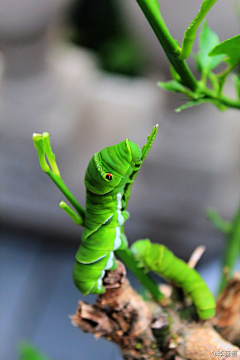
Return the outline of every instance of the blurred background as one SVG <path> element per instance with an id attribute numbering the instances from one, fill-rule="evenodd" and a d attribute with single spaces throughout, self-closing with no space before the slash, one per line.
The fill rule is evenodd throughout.
<path id="1" fill-rule="evenodd" d="M 183 96 L 167 93 L 156 86 L 156 82 L 170 79 L 169 64 L 154 34 L 135 1 L 125 0 L 0 0 L 0 79 L 1 155 L 1 218 L 2 222 L 1 241 L 1 334 L 0 359 L 17 360 L 17 343 L 24 339 L 31 341 L 54 360 L 120 359 L 116 346 L 102 340 L 96 341 L 72 327 L 68 315 L 74 313 L 81 295 L 73 286 L 71 273 L 82 230 L 57 205 L 63 198 L 57 188 L 41 170 L 31 137 L 33 132 L 49 132 L 53 149 L 63 178 L 69 188 L 84 207 L 85 201 L 84 173 L 90 158 L 95 152 L 128 138 L 142 147 L 153 125 L 159 123 L 159 131 L 153 147 L 133 186 L 129 207 L 131 218 L 126 224 L 126 233 L 130 243 L 140 238 L 149 237 L 152 241 L 164 243 L 177 255 L 187 260 L 197 245 L 206 244 L 207 250 L 201 262 L 203 275 L 215 292 L 220 256 L 224 242 L 223 236 L 206 220 L 205 211 L 208 206 L 214 206 L 223 218 L 230 219 L 237 207 L 239 199 L 240 115 L 236 109 L 221 113 L 210 105 L 204 105 L 176 114 L 173 110 L 186 101 Z M 161 1 L 161 10 L 172 35 L 181 43 L 183 33 L 199 9 L 200 1 L 182 0 Z M 218 0 L 207 17 L 209 26 L 217 33 L 222 41 L 239 33 L 239 22 L 236 10 L 239 0 Z M 233 95 L 233 85 L 227 82 L 225 91 Z M 193 51 L 197 52 L 199 42 L 195 41 Z M 130 276 L 131 281 L 138 287 L 137 281 Z M 193 60 L 189 59 L 190 66 L 194 66 Z M 86 299 L 92 302 L 93 296 Z"/>

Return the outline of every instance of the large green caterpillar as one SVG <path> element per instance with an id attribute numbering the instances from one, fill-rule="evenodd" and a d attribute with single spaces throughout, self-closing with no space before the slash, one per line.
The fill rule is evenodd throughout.
<path id="1" fill-rule="evenodd" d="M 142 162 L 142 154 L 137 144 L 133 143 L 127 139 L 116 145 L 105 148 L 92 157 L 87 168 L 84 181 L 87 190 L 86 197 L 86 208 L 84 226 L 84 230 L 82 236 L 82 241 L 76 256 L 76 260 L 73 271 L 73 276 L 74 282 L 78 289 L 85 295 L 91 293 L 102 293 L 106 290 L 102 284 L 102 279 L 106 270 L 114 269 L 116 265 L 114 250 L 123 249 L 127 247 L 127 241 L 125 235 L 120 229 L 129 216 L 128 212 L 124 210 L 126 207 L 126 193 L 127 185 L 133 182 L 131 178 L 134 172 L 138 170 Z"/>
<path id="2" fill-rule="evenodd" d="M 139 240 L 132 245 L 131 250 L 135 257 L 139 262 L 139 266 L 143 266 L 148 270 L 153 271 L 182 288 L 185 293 L 190 297 L 195 305 L 200 318 L 203 319 L 208 319 L 214 316 L 216 304 L 214 298 L 206 284 L 197 271 L 189 267 L 187 263 L 177 257 L 163 245 L 151 243 L 149 239 Z"/>
<path id="3" fill-rule="evenodd" d="M 157 301 L 162 296 L 157 287 L 146 274 L 138 269 L 127 245 L 127 240 L 122 226 L 129 216 L 126 210 L 131 191 L 132 184 L 152 145 L 158 130 L 158 126 L 156 124 L 141 151 L 136 143 L 131 142 L 127 139 L 119 144 L 105 148 L 92 157 L 87 168 L 85 176 L 85 184 L 87 189 L 86 200 L 86 212 L 77 201 L 62 180 L 55 158 L 52 152 L 48 133 L 38 134 L 33 134 L 33 140 L 38 153 L 41 169 L 48 174 L 76 210 L 78 215 L 64 202 L 60 202 L 60 207 L 65 210 L 75 223 L 84 227 L 81 244 L 77 253 L 73 273 L 74 282 L 78 289 L 85 295 L 91 293 L 104 293 L 105 291 L 102 280 L 106 270 L 114 269 L 116 265 L 114 251 L 118 250 L 119 256 L 129 263 L 128 265 L 139 278 L 143 280 L 145 285 Z M 215 301 L 207 286 L 198 273 L 181 260 L 177 258 L 163 245 L 151 244 L 149 240 L 139 240 L 132 247 L 132 251 L 141 266 L 160 274 L 168 280 L 172 281 L 182 288 L 192 299 L 197 308 L 199 316 L 203 319 L 207 319 L 213 316 L 215 311 Z M 45 161 L 47 156 L 49 164 Z"/>

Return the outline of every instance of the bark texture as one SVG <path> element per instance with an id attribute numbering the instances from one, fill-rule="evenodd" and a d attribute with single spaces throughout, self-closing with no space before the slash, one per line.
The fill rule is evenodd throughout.
<path id="1" fill-rule="evenodd" d="M 152 360 L 161 359 L 159 351 L 157 348 L 156 341 L 152 333 L 151 328 L 152 314 L 148 305 L 133 289 L 126 278 L 126 273 L 125 268 L 121 262 L 118 262 L 118 268 L 114 271 L 108 271 L 104 280 L 104 285 L 107 291 L 98 297 L 96 305 L 90 305 L 80 301 L 76 314 L 72 318 L 72 323 L 83 330 L 94 334 L 96 337 L 103 336 L 109 340 L 114 342 L 119 345 L 124 359 L 129 360 L 138 359 L 145 360 Z"/>
<path id="2" fill-rule="evenodd" d="M 222 336 L 222 337 L 236 345 L 240 347 L 240 272 L 235 274 L 234 278 L 230 281 L 222 294 L 219 298 L 217 302 L 216 315 L 212 321 L 217 330 Z"/>

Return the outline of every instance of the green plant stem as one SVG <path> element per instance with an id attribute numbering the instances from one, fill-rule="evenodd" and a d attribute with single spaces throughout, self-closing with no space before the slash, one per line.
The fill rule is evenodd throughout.
<path id="1" fill-rule="evenodd" d="M 235 100 L 228 97 L 220 93 L 219 87 L 216 93 L 216 82 L 214 83 L 215 87 L 213 91 L 205 86 L 203 82 L 197 80 L 194 76 L 186 63 L 187 61 L 179 59 L 179 54 L 181 53 L 181 49 L 171 35 L 163 19 L 158 5 L 157 0 L 136 0 L 148 21 L 156 35 L 166 54 L 171 64 L 180 77 L 182 84 L 197 94 L 202 98 L 203 97 L 216 100 L 222 104 L 226 106 L 231 108 L 240 109 L 240 100 Z M 205 0 L 205 8 L 202 4 L 201 14 L 206 15 L 206 14 L 217 0 L 211 0 L 207 1 Z M 202 21 L 202 15 L 198 19 Z M 195 26 L 192 27 L 195 29 Z"/>
<path id="2" fill-rule="evenodd" d="M 60 208 L 64 210 L 77 225 L 83 226 L 84 224 L 84 219 L 76 214 L 64 201 L 61 201 L 59 204 Z"/>
<path id="3" fill-rule="evenodd" d="M 216 210 L 210 207 L 207 211 L 206 214 L 209 219 L 216 228 L 225 234 L 229 234 L 232 228 L 232 224 L 229 222 L 222 219 L 218 214 Z"/>
<path id="4" fill-rule="evenodd" d="M 221 97 L 216 97 L 217 101 L 218 99 L 222 104 L 232 108 L 239 109 L 240 109 L 240 101 L 234 100 L 224 95 L 219 96 Z"/>
<path id="5" fill-rule="evenodd" d="M 217 100 L 222 103 L 222 104 L 232 108 L 240 109 L 240 102 L 239 100 L 235 100 L 230 98 L 225 95 L 221 94 L 223 95 L 218 96 L 215 91 L 210 89 L 206 87 L 202 87 L 204 88 L 201 88 L 200 93 L 206 95 L 207 98 Z"/>
<path id="6" fill-rule="evenodd" d="M 231 231 L 227 234 L 226 238 L 226 242 L 225 246 L 223 264 L 223 269 L 227 268 L 229 272 L 230 277 L 232 273 L 238 257 L 240 253 L 240 205 L 232 223 Z M 226 277 L 224 273 L 223 272 L 222 277 L 220 284 L 220 293 L 223 291 L 226 286 Z"/>
<path id="7" fill-rule="evenodd" d="M 155 300 L 155 301 L 159 302 L 160 300 L 164 298 L 164 296 L 159 289 L 156 283 L 145 273 L 143 269 L 138 267 L 137 263 L 129 249 L 124 249 L 126 250 L 117 250 L 116 253 L 119 258 L 120 258 L 139 280 L 144 286 L 151 294 Z"/>
<path id="8" fill-rule="evenodd" d="M 69 190 L 61 178 L 53 173 L 52 171 L 47 171 L 49 172 L 46 172 L 52 180 L 64 195 L 69 201 L 76 210 L 81 218 L 84 220 L 85 216 L 85 211 L 75 198 L 71 192 Z"/>
<path id="9" fill-rule="evenodd" d="M 198 13 L 194 19 L 190 24 L 184 34 L 183 42 L 182 43 L 182 47 L 181 51 L 179 55 L 179 58 L 183 60 L 189 57 L 190 56 L 194 40 L 195 40 L 197 30 L 200 24 L 208 12 L 215 3 L 218 0 L 204 0 L 200 9 Z"/>
<path id="10" fill-rule="evenodd" d="M 211 82 L 213 89 L 216 93 L 219 93 L 219 84 L 217 76 L 211 71 L 210 71 L 208 75 L 209 79 Z"/>
<path id="11" fill-rule="evenodd" d="M 183 84 L 193 91 L 195 91 L 198 87 L 196 79 L 190 70 L 188 66 L 184 60 L 180 60 L 178 57 L 180 53 L 181 49 L 177 43 L 172 37 L 161 15 L 159 7 L 156 0 L 136 0 L 148 21 L 156 35 L 166 54 L 170 62 L 180 76 Z"/>

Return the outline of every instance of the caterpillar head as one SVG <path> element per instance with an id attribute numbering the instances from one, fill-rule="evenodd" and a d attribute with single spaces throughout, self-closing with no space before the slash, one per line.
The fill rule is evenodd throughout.
<path id="1" fill-rule="evenodd" d="M 130 142 L 127 138 L 126 140 L 116 145 L 104 148 L 104 149 L 94 155 L 91 159 L 87 168 L 84 181 L 86 188 L 90 191 L 96 194 L 102 195 L 107 193 L 111 191 L 118 186 L 120 182 L 125 175 L 129 175 L 130 176 L 133 170 L 133 166 L 136 164 L 141 164 L 141 151 L 137 144 Z"/>
<path id="2" fill-rule="evenodd" d="M 136 259 L 138 260 L 142 260 L 143 259 L 147 256 L 151 249 L 152 244 L 151 243 L 149 239 L 141 239 L 143 240 L 139 240 L 134 243 L 133 244 L 131 247 L 131 251 Z"/>

